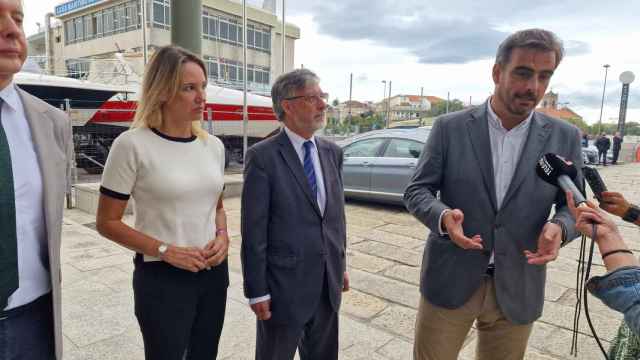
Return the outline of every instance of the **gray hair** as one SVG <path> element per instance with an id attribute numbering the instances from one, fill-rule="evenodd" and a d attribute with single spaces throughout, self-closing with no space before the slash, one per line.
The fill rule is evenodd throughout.
<path id="1" fill-rule="evenodd" d="M 556 59 L 556 67 L 559 65 L 564 55 L 564 50 L 562 42 L 553 32 L 542 29 L 527 29 L 513 33 L 501 43 L 497 51 L 495 63 L 504 66 L 509 63 L 512 51 L 516 48 L 536 49 L 542 51 L 554 51 Z"/>
<path id="2" fill-rule="evenodd" d="M 273 109 L 279 121 L 283 121 L 285 114 L 284 110 L 282 107 L 281 102 L 288 97 L 292 96 L 294 91 L 301 90 L 310 85 L 319 83 L 320 79 L 315 73 L 307 69 L 297 69 L 280 75 L 276 80 L 272 87 L 271 92 L 272 101 L 273 105 Z"/>

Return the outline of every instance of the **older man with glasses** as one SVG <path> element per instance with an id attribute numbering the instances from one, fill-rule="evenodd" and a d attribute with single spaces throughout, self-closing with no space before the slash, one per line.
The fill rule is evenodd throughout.
<path id="1" fill-rule="evenodd" d="M 346 233 L 343 187 L 341 176 L 343 158 L 341 149 L 333 143 L 314 136 L 315 132 L 324 126 L 327 95 L 321 91 L 318 77 L 309 70 L 301 69 L 281 75 L 272 87 L 272 100 L 275 113 L 284 126 L 279 134 L 250 148 L 246 155 L 242 201 L 242 247 L 241 256 L 244 279 L 244 292 L 257 318 L 256 360 L 278 360 L 293 359 L 297 348 L 303 360 L 316 359 L 329 360 L 338 358 L 338 312 L 341 300 L 341 292 L 349 289 L 345 265 Z"/>

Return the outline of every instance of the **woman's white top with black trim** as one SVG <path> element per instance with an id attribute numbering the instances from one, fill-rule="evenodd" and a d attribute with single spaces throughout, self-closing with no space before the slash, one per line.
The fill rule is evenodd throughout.
<path id="1" fill-rule="evenodd" d="M 217 137 L 209 135 L 207 139 L 170 137 L 154 129 L 144 128 L 136 128 L 125 132 L 116 138 L 111 149 L 104 169 L 100 191 L 104 195 L 123 200 L 134 199 L 135 229 L 168 244 L 180 246 L 204 247 L 215 235 L 215 213 L 218 200 L 223 190 L 225 154 L 224 145 Z M 160 260 L 145 255 L 145 261 Z"/>

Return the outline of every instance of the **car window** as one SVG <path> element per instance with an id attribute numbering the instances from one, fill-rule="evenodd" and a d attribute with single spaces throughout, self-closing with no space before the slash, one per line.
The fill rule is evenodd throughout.
<path id="1" fill-rule="evenodd" d="M 407 158 L 419 158 L 423 147 L 422 143 L 416 141 L 403 139 L 392 139 L 389 143 L 383 155 L 384 157 Z"/>
<path id="2" fill-rule="evenodd" d="M 373 157 L 377 156 L 380 145 L 387 140 L 383 138 L 376 138 L 374 139 L 370 139 L 358 141 L 348 146 L 344 149 L 344 155 L 347 157 Z"/>

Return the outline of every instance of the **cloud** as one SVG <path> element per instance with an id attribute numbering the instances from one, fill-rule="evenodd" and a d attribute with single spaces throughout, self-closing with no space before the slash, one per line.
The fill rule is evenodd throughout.
<path id="1" fill-rule="evenodd" d="M 311 14 L 319 32 L 343 40 L 368 40 L 377 45 L 407 50 L 422 64 L 459 64 L 493 57 L 499 43 L 513 30 L 547 25 L 554 28 L 551 24 L 584 24 L 596 22 L 612 28 L 617 21 L 626 22 L 630 14 L 640 12 L 640 4 L 626 4 L 621 16 L 620 10 L 586 5 L 580 0 L 567 0 L 560 2 L 553 0 L 540 0 L 535 5 L 525 6 L 521 3 L 505 0 L 488 0 L 481 2 L 474 0 L 438 0 L 434 1 L 412 0 L 321 0 L 306 2 L 292 2 L 287 8 L 294 14 Z M 564 42 L 568 56 L 589 54 L 591 50 L 590 44 L 580 39 L 566 38 Z"/>
<path id="2" fill-rule="evenodd" d="M 587 54 L 591 52 L 591 46 L 587 43 L 582 41 L 574 40 L 570 40 L 564 42 L 565 51 L 567 56 L 576 56 L 583 55 Z"/>
<path id="3" fill-rule="evenodd" d="M 599 108 L 602 100 L 602 90 L 593 89 L 588 91 L 575 91 L 564 94 L 560 94 L 561 100 L 569 102 L 569 107 L 584 107 Z M 605 96 L 605 106 L 619 108 L 621 97 L 621 85 L 617 85 L 612 88 L 607 90 Z M 640 109 L 640 89 L 633 89 L 633 83 L 629 93 L 628 104 L 628 109 Z"/>

